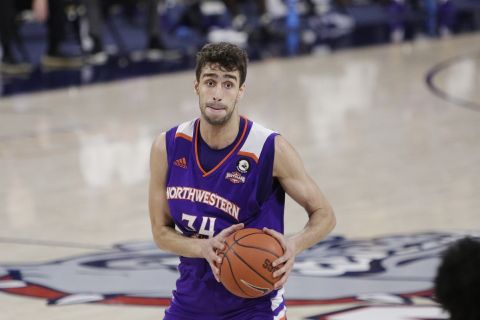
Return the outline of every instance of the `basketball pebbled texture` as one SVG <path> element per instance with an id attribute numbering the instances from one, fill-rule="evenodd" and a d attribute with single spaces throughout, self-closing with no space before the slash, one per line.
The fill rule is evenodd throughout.
<path id="1" fill-rule="evenodd" d="M 239 230 L 226 238 L 226 249 L 220 254 L 223 254 L 223 260 L 220 266 L 220 279 L 222 283 L 228 291 L 237 296 L 244 298 L 255 298 L 263 296 L 269 293 L 273 290 L 274 285 L 280 278 L 273 278 L 273 272 L 278 268 L 273 268 L 272 262 L 283 255 L 284 251 L 278 240 L 259 229 L 251 228 L 248 228 Z"/>

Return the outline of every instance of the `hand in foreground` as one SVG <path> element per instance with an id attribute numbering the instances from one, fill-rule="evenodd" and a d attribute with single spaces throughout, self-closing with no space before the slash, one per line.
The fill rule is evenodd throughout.
<path id="1" fill-rule="evenodd" d="M 207 260 L 212 270 L 216 280 L 220 282 L 219 276 L 220 272 L 218 267 L 222 262 L 222 256 L 218 254 L 225 249 L 225 239 L 236 231 L 242 229 L 245 225 L 242 223 L 231 226 L 223 230 L 218 234 L 214 237 L 207 239 L 202 242 L 201 249 L 202 256 Z"/>
<path id="2" fill-rule="evenodd" d="M 282 287 L 286 282 L 293 267 L 295 259 L 295 247 L 293 241 L 289 241 L 284 235 L 272 229 L 264 228 L 263 229 L 264 232 L 272 236 L 278 240 L 282 246 L 284 250 L 284 255 L 280 257 L 272 263 L 273 267 L 279 268 L 272 274 L 276 278 L 280 277 L 279 281 L 274 284 L 274 289 L 276 290 Z"/>

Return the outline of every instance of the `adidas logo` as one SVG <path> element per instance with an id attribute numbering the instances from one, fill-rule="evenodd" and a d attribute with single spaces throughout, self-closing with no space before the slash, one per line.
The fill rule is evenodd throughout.
<path id="1" fill-rule="evenodd" d="M 174 161 L 174 165 L 175 165 L 184 169 L 188 168 L 187 167 L 187 165 L 186 158 L 184 157 L 179 159 L 178 159 Z"/>

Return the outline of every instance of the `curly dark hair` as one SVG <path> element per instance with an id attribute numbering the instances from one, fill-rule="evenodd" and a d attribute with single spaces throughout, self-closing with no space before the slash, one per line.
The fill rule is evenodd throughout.
<path id="1" fill-rule="evenodd" d="M 436 298 L 445 310 L 449 312 L 451 316 L 451 320 L 476 320 L 480 319 L 480 241 L 467 237 L 456 242 L 452 245 L 444 252 L 442 261 L 437 271 L 436 277 L 434 281 Z"/>
<path id="2" fill-rule="evenodd" d="M 214 43 L 207 44 L 196 54 L 196 78 L 199 82 L 201 72 L 203 67 L 209 64 L 217 64 L 224 70 L 229 72 L 238 70 L 240 74 L 240 87 L 245 82 L 247 71 L 248 57 L 245 51 L 241 48 L 232 44 L 224 42 Z"/>

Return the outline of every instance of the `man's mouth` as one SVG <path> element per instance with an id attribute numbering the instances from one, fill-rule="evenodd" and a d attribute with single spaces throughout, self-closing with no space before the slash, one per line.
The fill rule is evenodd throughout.
<path id="1" fill-rule="evenodd" d="M 207 103 L 206 107 L 211 108 L 217 110 L 221 110 L 226 109 L 226 106 L 222 104 L 216 103 Z"/>

